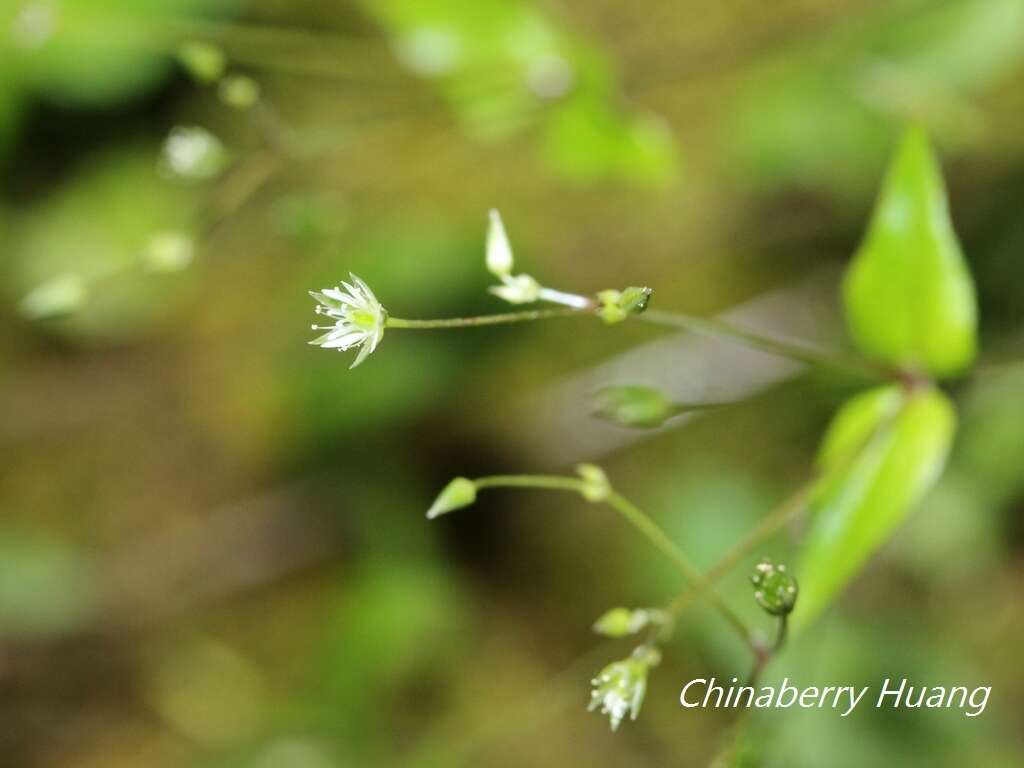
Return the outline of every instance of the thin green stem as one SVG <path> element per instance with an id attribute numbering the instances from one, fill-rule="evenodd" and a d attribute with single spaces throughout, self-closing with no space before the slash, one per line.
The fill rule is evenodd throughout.
<path id="1" fill-rule="evenodd" d="M 572 308 L 554 308 L 522 311 L 480 316 L 423 320 L 414 320 L 391 317 L 386 320 L 386 327 L 408 329 L 438 329 L 472 327 L 496 325 L 568 317 L 574 317 L 593 314 L 591 310 Z"/>
<path id="2" fill-rule="evenodd" d="M 699 569 L 694 566 L 675 544 L 653 520 L 627 499 L 617 492 L 612 492 L 606 503 L 617 511 L 672 561 L 692 585 L 699 584 L 704 578 Z M 713 590 L 709 590 L 708 595 L 715 607 L 737 632 L 746 644 L 751 645 L 751 633 L 745 622 Z"/>
<path id="3" fill-rule="evenodd" d="M 569 491 L 579 493 L 583 486 L 583 481 L 577 478 L 571 477 L 539 475 L 495 475 L 474 479 L 473 482 L 478 490 L 501 487 L 511 487 Z"/>
<path id="4" fill-rule="evenodd" d="M 691 585 L 702 583 L 704 577 L 672 540 L 651 518 L 634 504 L 616 491 L 611 491 L 604 502 L 617 512 L 673 563 Z M 575 477 L 539 475 L 497 475 L 478 478 L 473 481 L 478 490 L 499 487 L 535 488 L 583 493 L 587 483 Z M 714 606 L 739 635 L 745 644 L 757 653 L 752 634 L 745 622 L 712 590 L 707 591 Z"/>
<path id="5" fill-rule="evenodd" d="M 869 362 L 853 356 L 822 349 L 810 343 L 762 335 L 721 320 L 710 318 L 702 318 L 685 314 L 652 309 L 634 316 L 640 321 L 679 328 L 719 338 L 726 338 L 752 348 L 809 365 L 834 369 L 863 378 L 876 379 L 891 378 L 890 372 Z"/>
<path id="6" fill-rule="evenodd" d="M 788 614 L 784 614 L 780 618 L 777 629 L 776 639 L 772 650 L 773 654 L 777 654 L 784 646 L 788 636 Z"/>
<path id="7" fill-rule="evenodd" d="M 752 687 L 756 686 L 764 670 L 770 662 L 782 649 L 787 639 L 788 621 L 788 615 L 784 614 L 778 617 L 775 641 L 770 647 L 763 647 L 756 652 L 754 664 L 747 685 Z"/>

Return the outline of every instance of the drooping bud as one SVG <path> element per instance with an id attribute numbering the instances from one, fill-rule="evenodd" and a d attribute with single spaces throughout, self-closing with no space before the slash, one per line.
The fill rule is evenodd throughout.
<path id="1" fill-rule="evenodd" d="M 650 626 L 664 626 L 669 622 L 669 618 L 665 611 L 658 609 L 630 609 L 618 607 L 605 612 L 594 624 L 592 628 L 595 633 L 606 637 L 619 638 L 635 634 Z"/>
<path id="2" fill-rule="evenodd" d="M 596 503 L 605 501 L 611 493 L 611 485 L 604 471 L 596 465 L 583 463 L 577 466 L 577 472 L 583 481 L 583 485 L 580 491 L 581 495 L 588 501 Z"/>
<path id="3" fill-rule="evenodd" d="M 476 485 L 470 480 L 463 477 L 457 477 L 446 486 L 437 497 L 427 513 L 427 519 L 433 519 L 454 510 L 469 506 L 476 501 Z"/>
<path id="4" fill-rule="evenodd" d="M 751 579 L 754 589 L 754 597 L 758 604 L 768 613 L 774 616 L 786 616 L 794 609 L 798 595 L 798 585 L 796 581 L 787 571 L 785 565 L 775 565 L 766 559 L 757 565 Z"/>
<path id="5" fill-rule="evenodd" d="M 654 428 L 660 426 L 678 412 L 675 406 L 662 392 L 649 387 L 633 385 L 607 387 L 599 391 L 596 396 L 596 415 L 626 427 L 635 428 Z"/>

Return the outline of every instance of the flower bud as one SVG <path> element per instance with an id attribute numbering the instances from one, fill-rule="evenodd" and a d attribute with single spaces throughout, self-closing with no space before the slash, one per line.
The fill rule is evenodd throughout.
<path id="1" fill-rule="evenodd" d="M 605 612 L 594 624 L 592 628 L 595 633 L 606 637 L 619 638 L 635 634 L 652 625 L 663 627 L 670 621 L 665 611 L 657 609 L 630 609 L 618 607 Z"/>
<path id="2" fill-rule="evenodd" d="M 620 322 L 635 314 L 640 314 L 646 310 L 653 290 L 645 287 L 628 287 L 621 291 L 612 289 L 601 291 L 596 295 L 601 305 L 597 312 L 607 324 L 614 324 Z"/>
<path id="3" fill-rule="evenodd" d="M 513 265 L 513 256 L 510 244 L 499 212 L 492 209 L 489 214 L 489 225 L 486 243 L 486 265 L 488 270 L 497 277 L 504 278 L 510 275 Z"/>
<path id="4" fill-rule="evenodd" d="M 476 496 L 476 485 L 470 480 L 463 477 L 457 477 L 450 482 L 441 492 L 427 512 L 427 519 L 433 519 L 448 512 L 468 506 L 475 502 Z"/>
<path id="5" fill-rule="evenodd" d="M 595 399 L 596 415 L 626 427 L 641 429 L 659 427 L 678 412 L 675 405 L 658 390 L 643 386 L 625 385 L 604 388 L 598 392 Z"/>
<path id="6" fill-rule="evenodd" d="M 774 565 L 767 559 L 757 565 L 751 580 L 755 590 L 754 595 L 756 601 L 766 612 L 774 616 L 785 616 L 793 610 L 798 596 L 798 585 L 796 581 L 787 571 L 785 565 Z"/>
<path id="7" fill-rule="evenodd" d="M 604 471 L 598 466 L 591 464 L 581 464 L 577 466 L 577 471 L 583 481 L 583 486 L 580 491 L 581 495 L 588 501 L 595 503 L 605 501 L 611 493 L 611 485 Z"/>
<path id="8" fill-rule="evenodd" d="M 536 302 L 539 298 L 541 287 L 533 277 L 527 274 L 502 277 L 503 285 L 488 288 L 492 294 L 512 304 L 523 304 Z"/>

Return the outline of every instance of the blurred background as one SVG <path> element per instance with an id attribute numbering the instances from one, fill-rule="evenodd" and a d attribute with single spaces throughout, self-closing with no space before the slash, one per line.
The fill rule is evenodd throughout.
<path id="1" fill-rule="evenodd" d="M 926 125 L 944 159 L 953 215 L 980 292 L 983 358 L 976 372 L 952 386 L 963 419 L 948 471 L 934 492 L 831 612 L 775 662 L 769 675 L 813 683 L 875 685 L 889 675 L 936 685 L 993 685 L 988 711 L 970 720 L 955 710 L 761 713 L 747 722 L 752 766 L 1016 766 L 1024 763 L 1024 471 L 1024 323 L 1024 5 L 1018 0 L 813 0 L 619 3 L 593 0 L 2 0 L 0 29 L 0 766 L 77 768 L 328 768 L 334 766 L 706 766 L 729 740 L 733 715 L 678 707 L 679 687 L 691 677 L 744 675 L 746 652 L 704 605 L 689 611 L 652 679 L 641 718 L 610 734 L 607 719 L 585 712 L 590 677 L 631 646 L 597 638 L 588 627 L 607 607 L 662 604 L 682 588 L 675 573 L 609 511 L 564 494 L 489 491 L 474 508 L 428 524 L 423 511 L 452 475 L 570 471 L 576 461 L 597 462 L 705 568 L 808 477 L 817 441 L 832 412 L 858 383 L 726 344 L 631 323 L 609 327 L 582 319 L 467 331 L 392 332 L 363 366 L 308 345 L 313 303 L 306 294 L 358 273 L 395 316 L 424 318 L 499 312 L 482 259 L 487 208 L 501 209 L 521 268 L 548 285 L 581 293 L 628 285 L 652 285 L 655 305 L 844 347 L 836 281 L 861 236 L 894 135 L 908 121 Z M 652 384 L 678 400 L 740 402 L 645 433 L 609 425 L 591 416 L 592 392 L 609 383 Z M 751 598 L 745 562 L 722 585 L 736 609 L 763 625 Z M 794 539 L 784 533 L 764 551 L 787 559 Z"/>

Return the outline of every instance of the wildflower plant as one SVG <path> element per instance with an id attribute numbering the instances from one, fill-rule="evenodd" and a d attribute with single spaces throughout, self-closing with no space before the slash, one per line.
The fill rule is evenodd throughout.
<path id="1" fill-rule="evenodd" d="M 312 342 L 326 348 L 360 348 L 354 368 L 375 349 L 386 329 L 460 328 L 571 317 L 594 318 L 611 326 L 628 321 L 640 321 L 723 338 L 812 366 L 844 371 L 865 387 L 841 407 L 824 435 L 817 462 L 807 481 L 771 511 L 716 564 L 705 572 L 693 565 L 682 542 L 674 540 L 650 516 L 622 494 L 601 468 L 588 463 L 578 466 L 575 474 L 456 477 L 442 490 L 426 514 L 430 520 L 480 504 L 482 492 L 497 489 L 538 489 L 572 494 L 617 514 L 677 569 L 683 583 L 680 594 L 660 607 L 610 609 L 597 619 L 592 630 L 605 638 L 642 638 L 630 654 L 603 667 L 593 679 L 589 709 L 607 716 L 613 730 L 639 714 L 651 672 L 660 663 L 662 647 L 686 611 L 704 598 L 751 651 L 754 680 L 784 646 L 789 630 L 802 631 L 836 598 L 940 476 L 955 430 L 955 406 L 935 380 L 964 372 L 976 357 L 976 312 L 973 285 L 951 223 L 941 173 L 927 136 L 919 128 L 906 131 L 892 160 L 866 236 L 843 281 L 844 310 L 859 355 L 824 349 L 808 342 L 763 335 L 725 322 L 650 308 L 654 293 L 649 287 L 608 288 L 589 296 L 550 288 L 528 273 L 516 273 L 514 252 L 500 214 L 491 210 L 485 248 L 485 267 L 500 282 L 489 289 L 495 297 L 523 309 L 490 315 L 444 319 L 403 319 L 390 316 L 361 279 L 312 294 L 330 325 L 313 327 L 327 332 Z M 717 593 L 715 584 L 764 542 L 801 516 L 808 520 L 795 557 L 799 584 L 787 565 L 762 561 L 751 574 L 752 598 L 776 624 L 775 642 L 768 642 Z M 680 413 L 729 403 L 674 403 L 655 390 L 638 385 L 610 387 L 596 393 L 596 415 L 634 429 L 660 427 Z"/>

